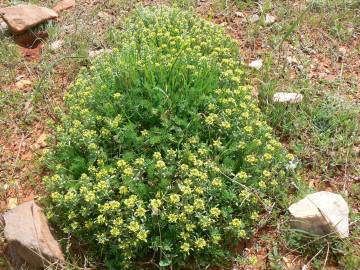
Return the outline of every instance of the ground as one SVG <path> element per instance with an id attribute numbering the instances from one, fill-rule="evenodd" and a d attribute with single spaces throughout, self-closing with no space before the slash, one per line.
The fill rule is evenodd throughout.
<path id="1" fill-rule="evenodd" d="M 346 197 L 352 209 L 351 218 L 352 236 L 346 242 L 346 260 L 328 254 L 333 250 L 328 247 L 332 240 L 312 242 L 301 244 L 295 240 L 296 236 L 288 236 L 285 214 L 277 222 L 269 221 L 259 231 L 234 264 L 239 269 L 298 269 L 303 265 L 317 269 L 356 269 L 356 257 L 360 256 L 358 249 L 360 245 L 358 224 L 359 220 L 360 174 L 359 107 L 360 97 L 360 3 L 356 0 L 295 0 L 291 1 L 283 0 L 268 1 L 212 0 L 135 1 L 129 0 L 79 0 L 75 7 L 60 13 L 59 19 L 33 30 L 38 38 L 31 49 L 16 44 L 29 45 L 28 39 L 14 38 L 7 33 L 0 35 L 0 102 L 0 206 L 2 212 L 11 205 L 46 195 L 41 182 L 42 177 L 45 173 L 41 167 L 41 154 L 47 147 L 46 138 L 50 132 L 47 127 L 47 119 L 55 120 L 54 107 L 62 105 L 62 98 L 69 84 L 75 79 L 80 67 L 89 65 L 92 54 L 97 51 L 110 48 L 109 28 L 121 28 L 123 20 L 135 5 L 175 4 L 184 8 L 193 9 L 200 16 L 224 26 L 228 34 L 237 39 L 242 56 L 241 61 L 247 64 L 256 59 L 263 59 L 263 67 L 259 70 L 251 70 L 252 77 L 248 80 L 255 88 L 254 97 L 259 99 L 261 108 L 278 137 L 298 159 L 299 174 L 305 184 L 313 189 L 340 192 Z M 274 106 L 271 101 L 273 92 L 301 92 L 305 98 L 300 105 Z M 30 2 L 49 7 L 53 6 L 58 0 L 39 0 Z M 272 23 L 266 23 L 266 15 L 274 16 L 276 20 Z M 11 1 L 0 2 L 0 7 L 10 5 Z M 259 15 L 259 20 L 255 22 L 251 19 L 254 14 Z"/>

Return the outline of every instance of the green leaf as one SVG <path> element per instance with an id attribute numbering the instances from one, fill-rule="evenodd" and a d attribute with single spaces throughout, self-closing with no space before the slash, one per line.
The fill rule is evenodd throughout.
<path id="1" fill-rule="evenodd" d="M 164 259 L 159 262 L 159 266 L 161 267 L 165 267 L 171 265 L 172 261 L 170 259 L 166 258 L 167 259 Z"/>

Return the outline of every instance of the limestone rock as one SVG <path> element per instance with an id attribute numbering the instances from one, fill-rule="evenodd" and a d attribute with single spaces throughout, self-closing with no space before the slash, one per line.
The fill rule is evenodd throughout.
<path id="1" fill-rule="evenodd" d="M 260 20 L 260 16 L 257 14 L 253 14 L 250 18 L 250 22 L 255 23 L 259 21 Z"/>
<path id="2" fill-rule="evenodd" d="M 349 236 L 349 219 L 348 221 L 349 210 L 348 205 L 341 195 L 325 191 L 321 191 L 308 195 L 303 199 L 298 202 L 293 204 L 288 208 L 292 216 L 292 224 L 295 228 L 319 235 L 325 235 L 336 231 L 341 238 L 345 238 Z"/>
<path id="3" fill-rule="evenodd" d="M 249 64 L 249 67 L 251 67 L 257 70 L 260 70 L 263 64 L 263 63 L 262 59 L 258 59 L 253 61 Z"/>
<path id="4" fill-rule="evenodd" d="M 268 25 L 272 24 L 276 21 L 276 17 L 269 14 L 266 14 L 265 19 L 265 24 Z"/>
<path id="5" fill-rule="evenodd" d="M 303 97 L 303 95 L 298 93 L 290 93 L 282 92 L 278 92 L 274 94 L 273 98 L 273 102 L 284 103 L 299 103 L 302 101 Z"/>
<path id="6" fill-rule="evenodd" d="M 1 19 L 0 20 L 0 34 L 4 34 L 8 29 L 8 27 L 6 23 Z"/>
<path id="7" fill-rule="evenodd" d="M 42 7 L 34 5 L 28 5 L 20 4 L 20 5 L 8 7 L 0 9 L 0 15 L 8 25 L 12 32 L 16 34 L 24 31 L 36 25 L 48 20 L 58 17 L 58 14 L 54 11 L 45 7 Z"/>
<path id="8" fill-rule="evenodd" d="M 54 267 L 58 263 L 60 264 L 65 262 L 59 243 L 55 240 L 50 231 L 47 220 L 41 208 L 36 205 L 34 201 L 31 201 L 23 203 L 2 215 L 4 226 L 4 235 L 8 245 L 8 254 L 12 262 L 18 267 L 26 265 L 36 269 L 42 269 L 51 263 Z"/>

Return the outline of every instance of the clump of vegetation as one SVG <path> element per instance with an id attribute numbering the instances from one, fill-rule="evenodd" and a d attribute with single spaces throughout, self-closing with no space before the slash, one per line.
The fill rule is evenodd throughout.
<path id="1" fill-rule="evenodd" d="M 243 65 L 238 61 L 239 53 L 235 42 L 224 34 L 223 29 L 184 11 L 162 7 L 138 9 L 125 25 L 123 30 L 111 36 L 116 47 L 112 53 L 102 56 L 88 69 L 83 69 L 65 97 L 66 110 L 58 113 L 60 122 L 54 126 L 54 146 L 47 156 L 47 163 L 53 174 L 45 180 L 51 199 L 47 215 L 67 233 L 93 248 L 110 268 L 140 267 L 146 265 L 174 266 L 178 269 L 189 264 L 200 267 L 223 263 L 239 243 L 250 237 L 263 215 L 274 203 L 280 205 L 289 189 L 286 168 L 293 157 L 285 152 L 281 145 L 272 135 L 272 129 L 266 123 L 248 85 Z"/>

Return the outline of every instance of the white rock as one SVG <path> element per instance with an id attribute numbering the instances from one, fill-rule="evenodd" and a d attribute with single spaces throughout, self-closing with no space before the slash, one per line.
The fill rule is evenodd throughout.
<path id="1" fill-rule="evenodd" d="M 258 60 L 252 61 L 249 65 L 249 67 L 256 68 L 254 69 L 258 70 L 262 67 L 263 63 L 262 59 L 256 59 Z"/>
<path id="2" fill-rule="evenodd" d="M 308 195 L 303 199 L 298 202 L 293 204 L 288 208 L 292 216 L 292 225 L 298 229 L 319 235 L 326 235 L 335 231 L 341 238 L 345 238 L 349 236 L 349 208 L 346 202 L 341 195 L 325 191 L 321 191 Z"/>
<path id="3" fill-rule="evenodd" d="M 260 20 L 260 16 L 256 14 L 254 14 L 250 17 L 250 21 L 253 23 L 255 23 L 259 21 Z"/>
<path id="4" fill-rule="evenodd" d="M 276 21 L 276 17 L 269 14 L 266 14 L 265 19 L 265 24 L 270 25 L 268 24 L 272 24 Z"/>
<path id="5" fill-rule="evenodd" d="M 290 56 L 289 55 L 286 59 L 289 64 L 299 64 L 299 62 L 296 57 Z"/>
<path id="6" fill-rule="evenodd" d="M 8 26 L 1 18 L 0 20 L 0 34 L 4 33 L 8 30 Z"/>
<path id="7" fill-rule="evenodd" d="M 244 17 L 244 14 L 241 12 L 237 11 L 236 13 L 235 11 L 235 15 L 238 17 Z"/>
<path id="8" fill-rule="evenodd" d="M 52 42 L 50 46 L 51 50 L 55 51 L 61 48 L 64 43 L 64 41 L 62 40 L 57 40 L 53 42 L 53 44 Z"/>
<path id="9" fill-rule="evenodd" d="M 298 93 L 290 93 L 282 92 L 278 92 L 274 94 L 273 98 L 273 102 L 284 103 L 299 103 L 302 101 L 303 97 L 303 95 Z"/>

